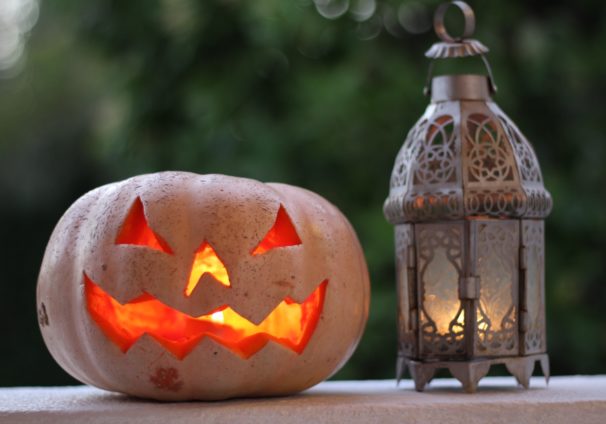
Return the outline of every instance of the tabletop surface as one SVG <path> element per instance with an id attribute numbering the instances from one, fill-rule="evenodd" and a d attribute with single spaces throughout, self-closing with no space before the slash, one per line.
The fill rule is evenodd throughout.
<path id="1" fill-rule="evenodd" d="M 404 380 L 398 388 L 394 380 L 364 381 L 335 381 L 322 383 L 298 395 L 278 398 L 242 399 L 218 402 L 195 402 L 165 403 L 140 400 L 86 386 L 64 387 L 30 387 L 0 388 L 0 423 L 69 422 L 108 423 L 126 422 L 133 423 L 264 423 L 268 422 L 303 423 L 336 422 L 357 423 L 427 423 L 431 422 L 450 423 L 606 423 L 606 376 L 577 376 L 573 377 L 553 377 L 547 388 L 542 378 L 532 378 L 530 390 L 525 390 L 515 384 L 513 377 L 491 377 L 481 380 L 477 394 L 468 394 L 462 391 L 459 383 L 452 379 L 435 379 L 423 394 L 414 392 L 411 380 Z"/>

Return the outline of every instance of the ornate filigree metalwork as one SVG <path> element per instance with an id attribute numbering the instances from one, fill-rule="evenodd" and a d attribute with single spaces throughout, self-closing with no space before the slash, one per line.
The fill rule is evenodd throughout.
<path id="1" fill-rule="evenodd" d="M 462 100 L 433 101 L 422 118 L 409 133 L 404 144 L 397 157 L 390 184 L 390 194 L 384 205 L 385 216 L 393 224 L 444 219 L 459 219 L 474 215 L 498 217 L 533 218 L 545 218 L 552 209 L 551 196 L 544 187 L 536 156 L 528 142 L 517 128 L 486 94 L 486 97 L 472 101 Z M 466 84 L 487 84 L 483 77 L 462 76 Z"/>
<path id="2" fill-rule="evenodd" d="M 465 123 L 467 127 L 465 137 L 464 154 L 467 160 L 466 177 L 469 184 L 482 186 L 488 183 L 514 182 L 513 161 L 511 146 L 507 144 L 504 134 L 497 126 L 496 122 L 486 115 L 475 113 L 468 116 Z"/>

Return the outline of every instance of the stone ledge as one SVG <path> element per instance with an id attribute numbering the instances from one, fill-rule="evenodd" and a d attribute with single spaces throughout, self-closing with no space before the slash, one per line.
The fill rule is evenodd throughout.
<path id="1" fill-rule="evenodd" d="M 85 386 L 70 387 L 0 388 L 0 423 L 30 423 L 71 422 L 104 423 L 219 423 L 223 424 L 238 423 L 425 423 L 548 423 L 603 424 L 606 420 L 606 376 L 553 377 L 547 390 L 543 378 L 532 378 L 530 391 L 521 389 L 512 377 L 495 377 L 482 379 L 477 393 L 469 395 L 463 392 L 459 383 L 452 379 L 435 379 L 423 394 L 415 392 L 411 380 L 404 380 L 397 389 L 394 380 L 325 382 L 299 395 L 281 398 L 236 400 L 217 402 L 159 403 L 143 401 Z"/>

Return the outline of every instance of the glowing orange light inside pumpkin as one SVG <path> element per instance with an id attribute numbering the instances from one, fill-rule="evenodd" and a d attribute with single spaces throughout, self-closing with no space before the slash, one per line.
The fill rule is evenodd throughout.
<path id="1" fill-rule="evenodd" d="M 323 306 L 328 279 L 322 282 L 306 300 L 299 304 L 288 297 L 277 306 L 260 324 L 256 325 L 240 315 L 228 306 L 223 306 L 208 314 L 197 317 L 193 317 L 167 306 L 149 294 L 145 293 L 133 300 L 123 305 L 109 295 L 84 274 L 85 291 L 87 307 L 92 317 L 109 339 L 125 353 L 144 334 L 150 335 L 178 358 L 183 360 L 204 336 L 210 337 L 230 349 L 244 358 L 248 358 L 264 347 L 270 339 L 292 350 L 299 354 L 303 352 L 317 325 Z"/>
<path id="2" fill-rule="evenodd" d="M 294 227 L 290 218 L 281 204 L 274 225 L 268 232 L 263 239 L 252 251 L 252 255 L 257 255 L 262 254 L 269 250 L 279 247 L 284 247 L 298 245 L 302 244 L 302 243 Z"/>
<path id="3" fill-rule="evenodd" d="M 124 222 L 116 239 L 115 244 L 139 245 L 144 246 L 170 254 L 173 253 L 167 243 L 149 227 L 144 212 L 142 201 L 138 197 L 133 204 Z"/>
<path id="4" fill-rule="evenodd" d="M 188 283 L 185 290 L 185 295 L 189 297 L 197 285 L 200 279 L 205 273 L 209 273 L 218 281 L 225 286 L 231 286 L 227 270 L 222 262 L 210 244 L 204 242 L 195 253 L 194 260 Z"/>

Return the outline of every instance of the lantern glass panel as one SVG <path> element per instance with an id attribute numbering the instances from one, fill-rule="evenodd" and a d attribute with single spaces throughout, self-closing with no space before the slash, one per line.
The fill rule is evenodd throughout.
<path id="1" fill-rule="evenodd" d="M 463 306 L 459 298 L 459 282 L 462 274 L 464 226 L 461 222 L 447 224 L 421 224 L 415 225 L 416 235 L 418 246 L 418 279 L 420 291 L 420 304 L 422 308 L 420 315 L 420 325 L 422 336 L 423 353 L 436 355 L 464 353 L 463 337 L 465 316 Z"/>
<path id="2" fill-rule="evenodd" d="M 460 308 L 460 302 L 458 299 L 458 284 L 459 274 L 456 267 L 447 255 L 447 249 L 442 246 L 434 248 L 432 256 L 423 274 L 424 297 L 423 302 L 425 311 L 428 315 L 428 318 L 434 322 L 437 329 L 438 334 L 445 335 L 449 333 L 450 323 L 455 317 Z"/>
<path id="3" fill-rule="evenodd" d="M 524 354 L 536 353 L 544 351 L 546 347 L 545 335 L 544 294 L 544 222 L 540 220 L 522 220 L 522 238 L 524 249 L 524 258 L 523 289 L 524 297 L 522 301 L 522 308 L 525 316 L 522 327 L 524 332 L 522 350 Z"/>
<path id="4" fill-rule="evenodd" d="M 519 222 L 514 220 L 496 221 L 477 222 L 471 228 L 476 232 L 478 253 L 477 254 L 477 273 L 480 279 L 480 290 L 477 311 L 477 334 L 476 353 L 486 355 L 517 354 L 518 343 L 517 318 L 518 290 Z"/>
<path id="5" fill-rule="evenodd" d="M 539 306 L 541 298 L 540 276 L 541 272 L 539 268 L 541 263 L 538 246 L 532 246 L 528 252 L 527 281 L 526 289 L 528 293 L 527 298 L 528 299 L 527 306 L 528 315 L 530 322 L 537 322 L 540 318 L 539 313 L 540 309 Z"/>
<path id="6" fill-rule="evenodd" d="M 396 227 L 395 237 L 397 257 L 396 267 L 398 302 L 398 322 L 399 344 L 399 351 L 402 355 L 413 356 L 417 356 L 417 334 L 415 330 L 417 315 L 416 301 L 415 272 L 415 263 L 413 243 L 413 225 L 404 224 Z"/>

